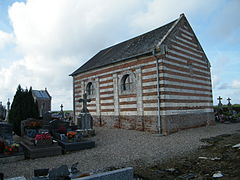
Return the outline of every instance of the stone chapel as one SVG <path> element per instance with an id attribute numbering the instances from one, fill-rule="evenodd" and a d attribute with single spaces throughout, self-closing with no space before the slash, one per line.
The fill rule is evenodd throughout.
<path id="1" fill-rule="evenodd" d="M 163 134 L 168 134 L 183 129 L 202 126 L 214 123 L 212 91 L 210 67 L 210 63 L 194 32 L 184 14 L 181 14 L 179 18 L 161 27 L 136 37 L 104 49 L 99 52 L 79 68 L 70 75 L 73 77 L 73 104 L 75 118 L 80 113 L 82 104 L 78 101 L 86 92 L 91 101 L 88 105 L 88 108 L 94 119 L 94 126 L 100 126 L 140 130 Z"/>

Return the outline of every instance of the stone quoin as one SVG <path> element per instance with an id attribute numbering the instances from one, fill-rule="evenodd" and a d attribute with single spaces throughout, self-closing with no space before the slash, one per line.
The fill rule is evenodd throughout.
<path id="1" fill-rule="evenodd" d="M 83 94 L 86 92 L 91 101 L 88 105 L 89 112 L 92 114 L 94 126 L 100 126 L 140 130 L 163 134 L 168 134 L 183 129 L 201 126 L 214 123 L 212 92 L 210 65 L 209 61 L 196 36 L 186 18 L 182 13 L 179 18 L 161 27 L 131 39 L 102 50 L 71 74 L 73 78 L 73 102 L 75 121 L 82 108 L 79 99 L 83 98 Z"/>

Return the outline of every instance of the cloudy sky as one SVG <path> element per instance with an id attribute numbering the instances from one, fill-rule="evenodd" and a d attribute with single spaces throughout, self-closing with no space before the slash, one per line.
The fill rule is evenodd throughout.
<path id="1" fill-rule="evenodd" d="M 60 110 L 60 104 L 64 104 L 64 109 L 72 109 L 72 79 L 69 75 L 95 54 L 102 49 L 112 45 L 156 28 L 178 18 L 181 13 L 185 13 L 212 65 L 212 70 L 214 101 L 216 105 L 216 99 L 219 95 L 224 98 L 223 103 L 226 103 L 228 97 L 232 98 L 232 103 L 240 103 L 240 8 L 240 0 L 182 0 L 180 4 L 178 0 L 87 0 L 0 0 L 0 100 L 5 105 L 9 97 L 11 102 L 19 83 L 23 88 L 32 86 L 34 90 L 47 88 L 52 97 L 52 110 Z"/>

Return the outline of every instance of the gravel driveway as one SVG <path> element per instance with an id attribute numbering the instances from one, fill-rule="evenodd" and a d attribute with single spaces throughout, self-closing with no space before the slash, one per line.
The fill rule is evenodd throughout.
<path id="1" fill-rule="evenodd" d="M 79 162 L 78 168 L 82 171 L 89 171 L 99 169 L 104 169 L 109 167 L 146 166 L 154 165 L 154 163 L 163 161 L 178 156 L 185 155 L 190 152 L 195 150 L 204 143 L 198 141 L 201 139 L 228 133 L 233 133 L 237 130 L 240 130 L 240 123 L 235 124 L 218 124 L 214 126 L 201 127 L 182 131 L 166 136 L 161 136 L 144 132 L 130 130 L 116 129 L 96 128 L 96 135 L 93 139 L 97 143 L 95 148 L 67 154 L 58 156 L 42 158 L 31 160 L 27 160 L 5 163 L 0 162 L 0 172 L 4 172 L 5 177 L 25 176 L 29 178 L 33 176 L 34 169 L 59 167 L 61 165 L 66 164 L 70 167 L 74 162 Z"/>

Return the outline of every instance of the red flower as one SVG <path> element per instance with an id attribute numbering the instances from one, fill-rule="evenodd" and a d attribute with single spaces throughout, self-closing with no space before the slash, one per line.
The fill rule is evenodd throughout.
<path id="1" fill-rule="evenodd" d="M 44 133 L 46 134 L 38 134 L 35 136 L 35 140 L 50 140 L 52 138 L 50 134 L 48 133 Z"/>

